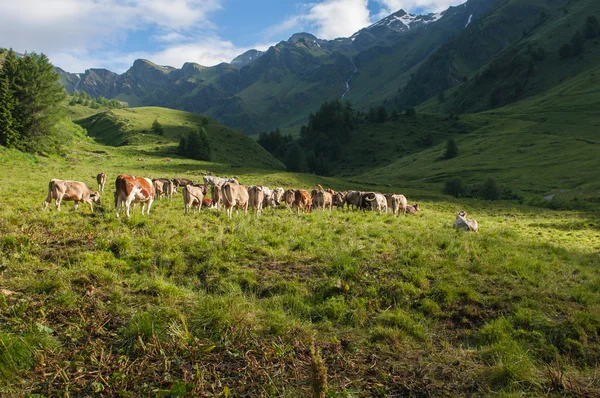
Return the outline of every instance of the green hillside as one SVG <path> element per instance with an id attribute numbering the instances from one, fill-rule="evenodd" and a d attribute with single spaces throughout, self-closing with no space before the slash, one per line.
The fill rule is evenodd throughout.
<path id="1" fill-rule="evenodd" d="M 283 165 L 275 159 L 252 139 L 232 129 L 222 125 L 201 115 L 158 107 L 142 107 L 104 111 L 80 120 L 76 123 L 87 129 L 89 135 L 105 145 L 118 146 L 146 146 L 149 154 L 154 154 L 158 156 L 175 156 L 180 137 L 204 126 L 207 131 L 212 153 L 213 161 L 230 165 L 258 168 L 283 169 Z M 151 126 L 155 119 L 163 126 L 164 135 L 160 136 L 152 133 Z"/>

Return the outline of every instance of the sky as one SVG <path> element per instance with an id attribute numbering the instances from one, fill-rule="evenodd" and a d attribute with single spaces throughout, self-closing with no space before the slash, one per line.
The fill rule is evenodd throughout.
<path id="1" fill-rule="evenodd" d="M 105 68 L 118 73 L 124 73 L 136 59 L 143 58 L 160 65 L 167 65 L 179 68 L 186 62 L 195 62 L 207 67 L 229 61 L 250 49 L 264 50 L 298 32 L 309 32 L 322 39 L 331 39 L 350 36 L 357 31 L 400 9 L 417 15 L 441 11 L 466 0 L 63 0 L 0 0 L 0 47 L 11 48 L 18 52 L 34 52 L 46 54 L 54 65 L 73 73 L 82 72 L 90 68 Z"/>

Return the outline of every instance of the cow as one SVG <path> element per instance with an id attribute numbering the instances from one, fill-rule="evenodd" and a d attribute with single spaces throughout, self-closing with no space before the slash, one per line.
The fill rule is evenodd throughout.
<path id="1" fill-rule="evenodd" d="M 324 208 L 322 209 L 328 208 L 331 212 L 332 202 L 332 196 L 330 192 L 324 190 L 321 185 L 318 185 L 319 189 L 317 190 L 313 190 L 311 196 L 312 200 L 312 204 L 314 208 Z"/>
<path id="2" fill-rule="evenodd" d="M 221 185 L 222 200 L 227 212 L 229 218 L 232 219 L 232 212 L 234 207 L 243 209 L 245 216 L 247 213 L 249 196 L 248 194 L 247 187 L 232 182 L 228 182 Z"/>
<path id="3" fill-rule="evenodd" d="M 351 190 L 347 192 L 345 199 L 345 200 L 349 210 L 351 205 L 355 209 L 361 208 L 362 200 L 362 196 L 363 192 Z"/>
<path id="4" fill-rule="evenodd" d="M 465 211 L 461 211 L 457 213 L 456 219 L 453 225 L 454 229 L 465 229 L 463 230 L 478 232 L 478 222 L 474 219 L 468 219 Z"/>
<path id="5" fill-rule="evenodd" d="M 264 200 L 264 187 L 260 186 L 250 186 L 248 189 L 248 197 L 249 195 L 248 206 L 252 209 L 256 209 L 256 216 L 259 217 L 262 211 Z"/>
<path id="6" fill-rule="evenodd" d="M 164 178 L 153 178 L 152 181 L 155 191 L 156 198 L 160 200 L 162 196 L 168 196 L 168 192 L 169 190 L 170 192 L 172 183 L 171 180 Z"/>
<path id="7" fill-rule="evenodd" d="M 392 212 L 396 217 L 400 210 L 404 215 L 408 206 L 406 197 L 404 195 L 388 194 L 384 194 L 385 198 L 387 202 L 387 206 Z"/>
<path id="8" fill-rule="evenodd" d="M 196 210 L 200 211 L 203 203 L 203 197 L 204 195 L 202 187 L 198 187 L 191 184 L 187 184 L 189 185 L 184 186 L 182 193 L 183 193 L 184 205 L 184 210 L 186 214 L 190 212 L 190 208 L 192 208 L 194 213 Z"/>
<path id="9" fill-rule="evenodd" d="M 408 205 L 407 205 L 406 209 L 406 213 L 411 214 L 416 214 L 420 209 L 420 208 L 419 204 L 415 203 L 416 204 Z"/>
<path id="10" fill-rule="evenodd" d="M 115 182 L 116 189 L 114 193 L 116 213 L 117 217 L 119 217 L 119 209 L 124 203 L 127 217 L 130 218 L 130 208 L 132 203 L 142 203 L 142 214 L 144 214 L 144 206 L 147 206 L 147 214 L 149 215 L 150 209 L 155 197 L 155 190 L 151 180 L 147 178 L 125 175 L 119 175 Z"/>
<path id="11" fill-rule="evenodd" d="M 302 211 L 308 213 L 311 211 L 312 199 L 310 194 L 305 190 L 300 189 L 294 191 L 294 205 L 296 206 L 298 214 Z"/>
<path id="12" fill-rule="evenodd" d="M 221 185 L 215 184 L 211 186 L 211 191 L 212 203 L 213 207 L 216 207 L 218 211 L 219 210 L 219 206 L 222 202 L 221 187 Z"/>
<path id="13" fill-rule="evenodd" d="M 202 199 L 202 205 L 207 208 L 213 207 L 212 206 L 212 199 L 210 198 L 206 198 L 206 197 Z"/>
<path id="14" fill-rule="evenodd" d="M 283 198 L 285 191 L 283 188 L 279 187 L 273 190 L 273 197 L 276 208 L 277 206 L 278 208 L 279 204 Z"/>
<path id="15" fill-rule="evenodd" d="M 263 200 L 263 208 L 266 208 L 270 206 L 275 207 L 278 205 L 274 198 L 274 194 L 273 190 L 268 187 L 264 186 L 262 186 Z"/>
<path id="16" fill-rule="evenodd" d="M 55 203 L 59 212 L 60 210 L 60 205 L 63 200 L 68 201 L 74 201 L 76 211 L 80 202 L 89 204 L 91 210 L 93 213 L 93 203 L 100 205 L 100 193 L 97 191 L 92 191 L 85 183 L 76 181 L 53 179 L 48 183 L 48 194 L 43 206 L 46 210 L 52 199 L 55 199 Z"/>
<path id="17" fill-rule="evenodd" d="M 207 175 L 203 177 L 204 183 L 208 185 L 221 185 L 227 182 L 238 183 L 237 179 L 235 177 L 233 178 L 222 177 L 212 176 Z"/>
<path id="18" fill-rule="evenodd" d="M 368 205 L 373 210 L 378 210 L 379 214 L 383 211 L 387 212 L 387 202 L 385 197 L 381 193 L 371 192 L 363 195 L 362 199 L 365 209 Z"/>
<path id="19" fill-rule="evenodd" d="M 290 189 L 289 189 L 284 192 L 283 199 L 285 204 L 287 208 L 291 211 L 295 201 L 295 191 Z"/>
<path id="20" fill-rule="evenodd" d="M 343 207 L 346 202 L 346 193 L 344 192 L 335 192 L 335 190 L 332 194 L 332 205 L 343 209 Z"/>
<path id="21" fill-rule="evenodd" d="M 176 187 L 172 180 L 168 180 L 163 183 L 163 193 L 171 202 L 173 195 L 178 192 L 177 191 Z"/>
<path id="22" fill-rule="evenodd" d="M 180 186 L 184 186 L 189 184 L 193 184 L 193 181 L 189 179 L 183 178 L 173 178 L 172 182 L 176 185 L 175 186 L 176 189 L 180 187 Z"/>
<path id="23" fill-rule="evenodd" d="M 98 190 L 99 192 L 103 192 L 104 191 L 104 187 L 107 180 L 107 176 L 106 173 L 102 172 L 96 175 L 98 176 L 92 176 L 92 178 L 95 178 L 97 182 L 98 186 Z"/>

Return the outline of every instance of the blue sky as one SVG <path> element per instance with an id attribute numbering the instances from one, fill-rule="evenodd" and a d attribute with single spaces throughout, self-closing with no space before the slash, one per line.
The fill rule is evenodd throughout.
<path id="1" fill-rule="evenodd" d="M 360 29 L 400 9 L 413 13 L 438 12 L 465 0 L 209 0 L 1 0 L 0 5 L 0 47 L 11 47 L 20 52 L 44 52 L 55 65 L 71 72 L 81 72 L 89 68 L 105 68 L 121 73 L 127 70 L 136 58 L 145 58 L 158 64 L 179 67 L 185 62 L 195 62 L 207 66 L 229 61 L 250 48 L 264 50 L 280 41 L 288 39 L 293 33 L 305 31 L 325 39 L 349 36 Z"/>

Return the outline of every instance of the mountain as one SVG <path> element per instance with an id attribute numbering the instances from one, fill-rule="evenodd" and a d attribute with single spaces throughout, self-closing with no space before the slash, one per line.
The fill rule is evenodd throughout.
<path id="1" fill-rule="evenodd" d="M 258 50 L 252 49 L 234 58 L 230 63 L 232 65 L 238 68 L 241 68 L 246 65 L 253 61 L 264 54 L 264 52 Z"/>
<path id="2" fill-rule="evenodd" d="M 186 64 L 180 69 L 156 65 L 147 60 L 137 60 L 126 73 L 117 75 L 105 70 L 91 69 L 84 74 L 78 89 L 89 93 L 128 102 L 130 106 L 151 105 L 168 107 L 206 114 L 224 123 L 249 134 L 284 126 L 298 125 L 324 101 L 343 97 L 363 108 L 394 95 L 397 89 L 407 82 L 412 69 L 424 61 L 434 51 L 468 23 L 469 19 L 476 20 L 494 0 L 471 0 L 462 7 L 452 7 L 443 13 L 420 16 L 408 14 L 401 10 L 347 38 L 322 40 L 309 33 L 298 33 L 263 52 L 251 50 L 237 57 L 229 63 L 206 68 L 196 64 Z"/>

